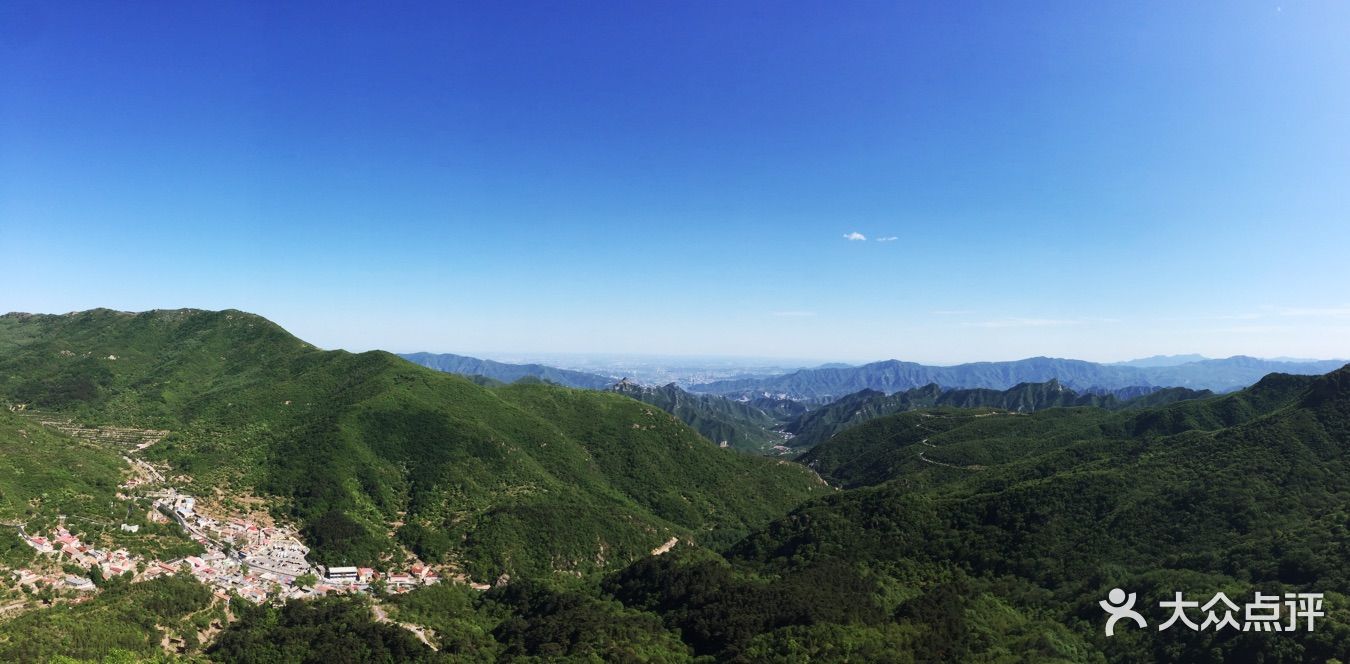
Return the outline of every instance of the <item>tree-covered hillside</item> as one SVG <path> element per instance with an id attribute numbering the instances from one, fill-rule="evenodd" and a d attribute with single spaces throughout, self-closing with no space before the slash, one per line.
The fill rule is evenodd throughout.
<path id="1" fill-rule="evenodd" d="M 1350 653 L 1350 578 L 1345 573 L 1350 540 L 1350 374 L 1350 368 L 1319 378 L 1273 375 L 1244 392 L 1124 413 L 1092 407 L 1056 408 L 1032 414 L 948 408 L 886 416 L 846 432 L 811 452 L 828 477 L 858 487 L 815 499 L 719 553 L 684 545 L 589 582 L 567 586 L 521 581 L 480 595 L 451 587 L 422 589 L 395 601 L 399 619 L 428 626 L 445 656 L 457 661 L 509 661 L 533 657 L 561 660 L 796 662 L 1292 662 L 1344 660 Z M 1313 631 L 1157 630 L 1166 615 L 1157 605 L 1179 591 L 1202 602 L 1220 592 L 1242 604 L 1259 592 L 1323 592 L 1326 611 Z M 1116 586 L 1137 594 L 1149 628 L 1118 627 L 1114 637 L 1104 636 L 1105 614 L 1097 604 Z M 1204 617 L 1193 607 L 1189 615 L 1198 625 Z"/>
<path id="2" fill-rule="evenodd" d="M 646 387 L 627 381 L 621 381 L 611 387 L 612 391 L 655 406 L 675 416 L 715 443 L 746 452 L 767 453 L 773 446 L 785 443 L 785 436 L 778 429 L 784 422 L 753 404 L 715 395 L 692 394 L 672 383 L 661 387 Z"/>
<path id="3" fill-rule="evenodd" d="M 128 468 L 117 445 L 103 440 L 71 437 L 41 422 L 50 416 L 27 412 L 12 412 L 0 404 L 0 528 L 1 561 L 14 568 L 27 563 L 35 556 L 32 549 L 19 543 L 19 532 L 50 534 L 60 522 L 87 542 L 125 549 L 136 555 L 173 557 L 201 551 L 178 527 L 150 522 L 145 516 L 150 507 L 149 500 L 123 501 L 114 498 Z M 137 532 L 127 532 L 120 528 L 123 523 L 136 527 Z"/>
<path id="4" fill-rule="evenodd" d="M 991 601 L 1007 614 L 1043 619 L 1035 651 L 1047 658 L 1075 661 L 1321 661 L 1350 654 L 1350 566 L 1350 367 L 1316 379 L 1274 375 L 1243 392 L 1134 413 L 1109 413 L 1094 408 L 1056 409 L 1030 415 L 944 411 L 918 412 L 883 418 L 842 434 L 807 456 L 829 479 L 860 488 L 813 501 L 733 547 L 727 554 L 732 570 L 784 580 L 823 569 L 849 570 L 874 588 L 867 593 L 877 612 L 865 624 L 918 623 L 918 638 L 933 645 L 927 659 L 989 659 L 1019 640 L 1015 630 L 991 637 L 986 633 Z M 1246 602 L 1254 593 L 1324 592 L 1328 609 L 1315 632 L 1282 633 L 1122 630 L 1109 639 L 1102 634 L 1104 614 L 1096 604 L 1114 586 L 1138 592 L 1145 612 L 1156 618 L 1158 602 L 1180 591 L 1203 601 L 1220 591 Z M 673 585 L 682 572 L 677 568 L 645 573 L 616 587 L 621 596 L 648 597 L 635 589 Z M 766 638 L 780 654 L 822 637 L 817 626 L 808 639 L 757 636 L 731 643 L 738 648 L 758 648 Z M 693 620 L 686 605 L 667 615 L 679 621 Z M 1067 625 L 1072 634 L 1056 636 L 1052 625 Z"/>
<path id="5" fill-rule="evenodd" d="M 523 378 L 534 378 L 569 387 L 588 389 L 605 389 L 614 382 L 613 378 L 585 372 L 564 369 L 538 364 L 511 364 L 446 353 L 435 353 L 419 352 L 400 354 L 401 357 L 417 364 L 442 371 L 468 376 L 479 376 L 507 383 L 514 382 Z"/>
<path id="6" fill-rule="evenodd" d="M 1122 390 L 1117 393 L 1078 393 L 1065 387 L 1055 379 L 1044 383 L 1023 383 L 1007 390 L 975 389 L 960 389 L 946 390 L 935 384 L 887 395 L 876 390 L 865 390 L 849 395 L 801 415 L 781 428 L 794 435 L 789 445 L 798 450 L 809 449 L 830 438 L 839 432 L 883 416 L 917 409 L 941 407 L 970 408 L 991 408 L 1019 412 L 1030 412 L 1059 407 L 1093 406 L 1110 410 L 1155 406 L 1212 395 L 1207 391 L 1195 391 L 1184 388 L 1143 388 Z"/>
<path id="7" fill-rule="evenodd" d="M 98 310 L 62 316 L 7 315 L 0 318 L 0 399 L 92 424 L 130 425 L 171 430 L 167 439 L 144 452 L 192 478 L 189 488 L 201 495 L 219 487 L 269 496 L 275 513 L 301 522 L 317 562 L 383 564 L 402 544 L 425 560 L 455 562 L 477 578 L 494 579 L 500 574 L 582 572 L 624 563 L 673 537 L 724 544 L 825 488 L 803 468 L 720 450 L 669 415 L 619 395 L 534 384 L 489 388 L 379 352 L 356 354 L 316 349 L 263 318 L 237 311 L 160 311 L 135 314 Z"/>
<path id="8" fill-rule="evenodd" d="M 199 650 L 202 644 L 199 636 L 221 626 L 225 620 L 225 613 L 219 605 L 214 605 L 211 591 L 186 574 L 131 584 L 124 582 L 109 584 L 98 595 L 79 603 L 58 605 L 25 613 L 0 624 L 0 662 L 66 662 L 70 660 L 98 662 L 154 662 L 169 661 L 161 645 L 170 636 L 179 640 L 189 652 Z"/>
<path id="9" fill-rule="evenodd" d="M 399 356 L 419 365 L 468 377 L 481 384 L 491 384 L 485 381 L 507 383 L 535 380 L 584 389 L 606 389 L 658 407 L 675 416 L 713 442 L 746 452 L 764 453 L 784 440 L 784 436 L 774 429 L 792 417 L 779 417 L 775 415 L 793 408 L 793 402 L 770 401 L 766 411 L 753 404 L 714 395 L 701 395 L 688 392 L 673 383 L 658 387 L 646 386 L 624 379 L 617 382 L 608 377 L 535 364 L 521 365 L 509 364 L 450 354 L 410 353 Z"/>

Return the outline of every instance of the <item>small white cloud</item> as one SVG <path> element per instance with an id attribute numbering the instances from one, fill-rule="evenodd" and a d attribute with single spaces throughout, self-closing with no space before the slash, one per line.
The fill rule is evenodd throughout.
<path id="1" fill-rule="evenodd" d="M 772 312 L 772 316 L 781 317 L 797 318 L 808 317 L 812 317 L 816 315 L 816 312 L 808 311 L 790 310 L 788 311 L 778 311 Z"/>
<path id="2" fill-rule="evenodd" d="M 933 314 L 931 315 L 946 316 L 966 315 L 976 313 L 972 310 L 937 310 L 930 312 Z"/>
<path id="3" fill-rule="evenodd" d="M 843 238 L 850 241 L 864 241 L 867 239 L 866 236 L 858 232 L 854 231 L 843 235 Z"/>
<path id="4" fill-rule="evenodd" d="M 887 236 L 883 237 L 876 238 L 876 242 L 893 242 L 898 240 L 898 236 Z"/>

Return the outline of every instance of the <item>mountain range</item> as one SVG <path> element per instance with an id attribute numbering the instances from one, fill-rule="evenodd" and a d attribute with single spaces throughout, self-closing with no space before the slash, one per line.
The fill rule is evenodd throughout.
<path id="1" fill-rule="evenodd" d="M 805 369 L 768 379 L 726 380 L 692 386 L 690 391 L 749 398 L 766 394 L 820 403 L 865 389 L 891 393 L 934 384 L 947 388 L 984 388 L 1005 390 L 1022 383 L 1035 383 L 1056 380 L 1068 388 L 1080 391 L 1097 390 L 1111 391 L 1131 387 L 1177 387 L 1224 392 L 1240 389 L 1254 383 L 1266 374 L 1277 372 L 1307 375 L 1321 374 L 1341 367 L 1344 361 L 1284 362 L 1241 356 L 1228 358 L 1146 366 L 1112 365 L 1076 360 L 1039 357 L 1007 362 L 979 362 L 945 367 L 890 360 L 853 367 Z"/>
<path id="2" fill-rule="evenodd" d="M 784 422 L 773 415 L 782 404 L 764 404 L 769 410 L 750 402 L 734 400 L 715 395 L 692 394 L 672 383 L 661 387 L 648 387 L 624 380 L 610 387 L 611 391 L 657 407 L 673 415 L 710 440 L 722 446 L 755 453 L 764 453 L 785 442 L 786 436 L 778 429 Z"/>
<path id="3" fill-rule="evenodd" d="M 529 377 L 586 389 L 607 389 L 662 408 L 716 443 L 753 453 L 808 449 L 841 430 L 885 414 L 938 406 L 994 408 L 1030 412 L 1050 407 L 1095 406 L 1109 409 L 1155 405 L 1243 387 L 1275 369 L 1294 374 L 1314 374 L 1340 367 L 1339 361 L 1295 361 L 1263 360 L 1240 356 L 1215 361 L 1196 354 L 1156 356 L 1112 364 L 1045 358 L 936 367 L 891 361 L 855 366 L 840 364 L 824 365 L 778 376 L 745 378 L 695 386 L 688 391 L 673 383 L 662 386 L 644 386 L 625 378 L 616 384 L 606 377 L 535 364 L 515 365 L 450 354 L 415 353 L 401 356 L 421 365 L 482 380 L 512 382 Z M 833 389 L 861 384 L 869 386 L 833 399 Z M 935 380 L 922 386 L 893 389 L 927 377 Z M 1220 386 L 1215 388 L 1168 387 L 1198 382 Z M 1038 378 L 1004 387 L 1006 383 L 1020 377 Z"/>
<path id="4" fill-rule="evenodd" d="M 951 410 L 908 412 L 872 420 L 818 446 L 802 459 L 843 492 L 813 500 L 714 556 L 689 549 L 674 556 L 644 559 L 606 579 L 603 588 L 627 606 L 657 613 L 699 653 L 731 661 L 1102 662 L 1293 662 L 1342 660 L 1350 651 L 1350 619 L 1333 608 L 1350 601 L 1346 556 L 1350 532 L 1344 525 L 1350 499 L 1350 373 L 1350 366 L 1323 376 L 1270 375 L 1244 391 L 1127 412 L 1091 408 L 1049 409 L 1031 414 Z M 1157 628 L 1169 615 L 1158 606 L 1179 593 L 1203 603 L 1220 591 L 1241 605 L 1258 593 L 1324 593 L 1327 609 L 1315 628 L 1278 633 Z M 1104 633 L 1105 616 L 1097 604 L 1115 587 L 1135 594 L 1147 627 Z"/>
<path id="5" fill-rule="evenodd" d="M 1189 363 L 1205 361 L 1211 359 L 1199 354 L 1179 354 L 1175 355 L 1157 355 L 1114 363 L 1113 364 L 1119 366 L 1145 367 L 1146 368 L 1176 366 Z M 1288 361 L 1279 359 L 1275 361 Z"/>
<path id="6" fill-rule="evenodd" d="M 787 444 L 794 450 L 810 449 L 839 432 L 880 417 L 907 411 L 932 408 L 991 409 L 1027 413 L 1058 407 L 1092 407 L 1110 410 L 1156 406 L 1174 402 L 1211 396 L 1213 392 L 1192 390 L 1185 388 L 1127 388 L 1114 393 L 1078 393 L 1053 380 L 1042 383 L 1024 383 L 1002 391 L 982 388 L 945 390 L 935 384 L 887 395 L 877 390 L 863 390 L 802 414 L 781 428 L 793 436 Z"/>
<path id="7" fill-rule="evenodd" d="M 531 377 L 568 387 L 598 390 L 606 389 L 615 382 L 614 378 L 591 373 L 558 368 L 539 364 L 511 364 L 453 354 L 417 352 L 398 355 L 416 364 L 441 371 L 468 376 L 480 376 L 507 383 L 511 383 L 526 377 Z"/>

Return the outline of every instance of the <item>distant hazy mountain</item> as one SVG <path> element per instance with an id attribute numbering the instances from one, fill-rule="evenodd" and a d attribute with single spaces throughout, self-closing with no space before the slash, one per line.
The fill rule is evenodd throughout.
<path id="1" fill-rule="evenodd" d="M 1126 361 L 1113 363 L 1118 366 L 1148 367 L 1167 367 L 1208 360 L 1210 358 L 1197 354 L 1181 354 L 1177 355 L 1158 355 Z"/>
<path id="2" fill-rule="evenodd" d="M 1184 400 L 1214 396 L 1209 390 L 1199 391 L 1182 388 L 1132 387 L 1113 392 L 1079 393 L 1066 388 L 1055 379 L 1044 383 L 1025 383 L 1003 391 L 982 388 L 945 390 L 934 384 L 888 395 L 874 390 L 863 390 L 806 413 L 784 426 L 784 430 L 795 435 L 790 444 L 795 449 L 809 449 L 827 440 L 840 431 L 882 417 L 908 411 L 933 407 L 990 408 L 1028 413 L 1054 407 L 1092 406 L 1112 410 L 1152 407 Z"/>
<path id="3" fill-rule="evenodd" d="M 569 387 L 589 389 L 605 389 L 615 382 L 613 378 L 590 373 L 563 369 L 537 364 L 511 364 L 446 353 L 440 354 L 421 352 L 399 355 L 403 358 L 420 365 L 445 372 L 468 376 L 481 376 L 509 384 L 525 377 L 532 377 Z"/>
<path id="4" fill-rule="evenodd" d="M 1346 365 L 1345 360 L 1321 360 L 1305 362 L 1286 362 L 1243 356 L 1235 356 L 1223 359 L 1214 359 L 1168 367 L 1143 368 L 1149 380 L 1144 384 L 1162 386 L 1179 386 L 1225 392 L 1244 388 L 1254 384 L 1270 373 L 1280 373 L 1298 375 L 1319 375 L 1335 371 Z"/>
<path id="5" fill-rule="evenodd" d="M 1120 389 L 1138 386 L 1163 387 L 1184 387 L 1225 392 L 1251 385 L 1265 375 L 1275 372 L 1304 375 L 1323 374 L 1339 368 L 1344 362 L 1334 360 L 1299 363 L 1281 362 L 1242 356 L 1199 361 L 1170 366 L 1146 367 L 1102 364 L 1077 360 L 1039 357 L 1007 362 L 982 362 L 943 367 L 891 360 L 848 368 L 806 369 L 768 379 L 726 380 L 690 387 L 691 391 L 751 398 L 765 394 L 817 401 L 836 398 L 866 389 L 892 393 L 936 383 L 945 388 L 982 388 L 1005 390 L 1022 383 L 1038 383 L 1057 380 L 1065 387 L 1079 391 Z"/>
<path id="6" fill-rule="evenodd" d="M 763 453 L 774 445 L 783 443 L 786 436 L 774 430 L 782 422 L 771 414 L 749 402 L 738 401 L 715 395 L 689 393 L 673 383 L 659 387 L 647 387 L 624 379 L 608 389 L 652 405 L 673 415 L 714 443 L 744 451 Z"/>

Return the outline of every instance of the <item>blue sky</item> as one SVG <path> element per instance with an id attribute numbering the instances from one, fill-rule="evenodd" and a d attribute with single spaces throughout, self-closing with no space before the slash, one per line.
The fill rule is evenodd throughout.
<path id="1" fill-rule="evenodd" d="M 1047 355 L 1111 361 L 1161 352 L 1350 357 L 1350 3 L 1277 1 L 1258 3 L 543 3 L 3 3 L 0 15 L 0 310 L 59 312 L 89 308 L 233 307 L 261 313 L 322 347 L 491 353 L 600 352 L 745 355 L 855 360 L 896 358 L 937 363 Z"/>

